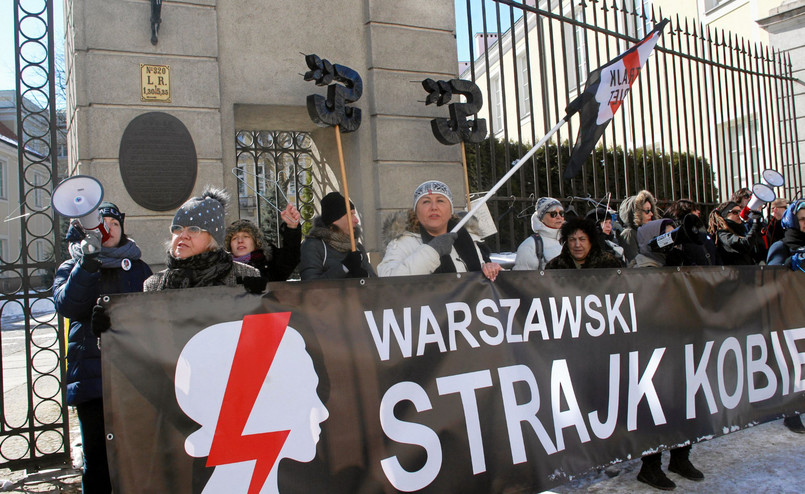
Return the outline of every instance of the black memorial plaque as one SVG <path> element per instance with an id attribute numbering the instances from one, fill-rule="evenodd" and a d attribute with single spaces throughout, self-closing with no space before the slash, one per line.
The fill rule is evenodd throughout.
<path id="1" fill-rule="evenodd" d="M 184 124 L 174 116 L 161 112 L 151 112 L 139 116 L 131 121 L 124 132 L 120 145 L 119 156 L 120 171 L 125 188 L 135 202 L 141 206 L 151 210 L 164 211 L 177 208 L 190 196 L 196 180 L 197 170 L 197 157 L 193 139 Z"/>

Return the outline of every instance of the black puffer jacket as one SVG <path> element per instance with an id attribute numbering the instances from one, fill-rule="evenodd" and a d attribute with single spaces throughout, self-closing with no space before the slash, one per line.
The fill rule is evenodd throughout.
<path id="1" fill-rule="evenodd" d="M 117 267 L 103 267 L 93 274 L 82 267 L 80 260 L 70 259 L 61 264 L 56 273 L 53 285 L 54 301 L 55 307 L 60 316 L 71 319 L 68 339 L 66 387 L 68 405 L 76 405 L 102 396 L 101 364 L 101 354 L 98 343 L 98 338 L 93 335 L 90 326 L 92 310 L 99 296 L 108 294 L 141 292 L 144 280 L 151 276 L 152 272 L 148 265 L 139 258 L 139 248 L 136 258 L 128 259 L 130 263 L 121 262 Z"/>
<path id="2" fill-rule="evenodd" d="M 753 265 L 765 259 L 765 247 L 761 230 L 762 226 L 759 221 L 755 221 L 750 231 L 746 235 L 742 235 L 745 230 L 744 225 L 735 222 L 731 220 L 725 219 L 727 229 L 719 229 L 717 232 L 717 245 L 719 256 L 725 265 Z"/>

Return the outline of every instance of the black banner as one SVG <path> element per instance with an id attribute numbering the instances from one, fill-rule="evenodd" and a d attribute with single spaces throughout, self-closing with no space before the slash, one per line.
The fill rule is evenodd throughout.
<path id="1" fill-rule="evenodd" d="M 116 492 L 462 492 L 512 492 L 546 489 L 594 467 L 725 434 L 789 412 L 805 410 L 805 328 L 805 277 L 780 268 L 717 268 L 527 272 L 503 272 L 493 284 L 477 273 L 379 279 L 276 283 L 264 297 L 247 294 L 240 288 L 217 287 L 114 296 L 109 308 L 113 329 L 103 335 L 104 392 L 108 448 Z"/>

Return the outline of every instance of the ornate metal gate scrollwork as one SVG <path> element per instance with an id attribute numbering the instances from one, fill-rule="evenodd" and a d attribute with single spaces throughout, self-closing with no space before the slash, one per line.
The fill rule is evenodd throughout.
<path id="1" fill-rule="evenodd" d="M 237 167 L 239 204 L 242 218 L 254 219 L 259 223 L 266 238 L 279 246 L 279 212 L 289 202 L 293 203 L 301 213 L 303 234 L 310 230 L 312 218 L 315 214 L 313 188 L 315 159 L 312 138 L 308 132 L 264 131 L 238 131 L 236 138 Z"/>

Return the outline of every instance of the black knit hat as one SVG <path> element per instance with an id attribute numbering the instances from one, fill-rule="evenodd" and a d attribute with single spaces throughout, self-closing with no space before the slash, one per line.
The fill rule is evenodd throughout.
<path id="1" fill-rule="evenodd" d="M 321 219 L 326 226 L 330 226 L 331 224 L 347 214 L 345 204 L 345 198 L 340 192 L 332 192 L 324 196 L 320 202 L 321 212 Z M 354 210 L 354 204 L 350 200 L 350 208 Z"/>
<path id="2" fill-rule="evenodd" d="M 119 223 L 121 228 L 121 236 L 124 232 L 124 224 L 125 214 L 120 212 L 119 208 L 115 204 L 110 202 L 104 201 L 99 205 L 98 210 L 102 217 L 108 217 L 116 219 Z"/>

